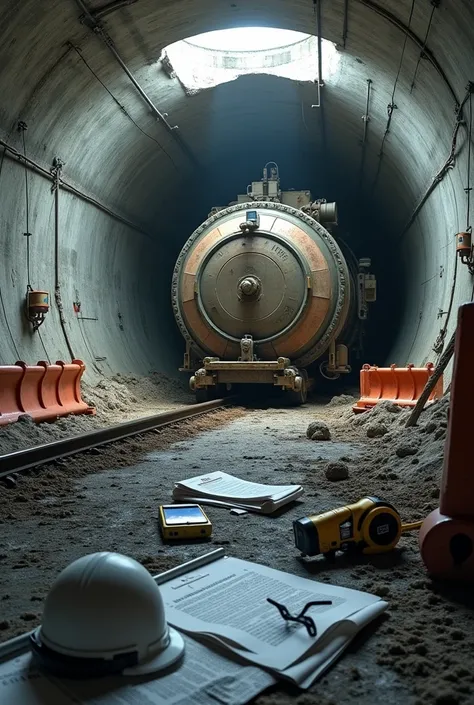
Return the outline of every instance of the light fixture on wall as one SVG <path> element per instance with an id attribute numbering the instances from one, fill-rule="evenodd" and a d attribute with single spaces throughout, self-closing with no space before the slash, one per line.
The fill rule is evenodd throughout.
<path id="1" fill-rule="evenodd" d="M 36 290 L 29 288 L 26 294 L 26 315 L 28 320 L 32 325 L 35 333 L 44 321 L 46 313 L 49 311 L 49 292 Z"/>
<path id="2" fill-rule="evenodd" d="M 474 274 L 474 260 L 472 244 L 471 229 L 456 234 L 456 253 L 460 256 L 461 262 L 467 266 L 471 274 Z"/>

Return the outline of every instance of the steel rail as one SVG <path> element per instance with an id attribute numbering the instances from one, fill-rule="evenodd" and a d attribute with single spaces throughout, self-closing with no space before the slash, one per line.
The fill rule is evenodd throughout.
<path id="1" fill-rule="evenodd" d="M 58 459 L 86 451 L 99 446 L 121 440 L 128 437 L 169 425 L 176 422 L 204 414 L 233 402 L 235 398 L 230 397 L 179 408 L 175 410 L 122 423 L 95 431 L 89 432 L 57 441 L 5 454 L 0 456 L 0 478 L 7 476 L 13 472 L 21 472 L 31 468 L 46 464 Z"/>

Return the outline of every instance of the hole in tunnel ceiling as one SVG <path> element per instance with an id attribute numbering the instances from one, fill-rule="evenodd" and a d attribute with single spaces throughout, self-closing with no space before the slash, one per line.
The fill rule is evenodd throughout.
<path id="1" fill-rule="evenodd" d="M 194 92 L 232 81 L 243 75 L 254 74 L 268 74 L 298 81 L 318 82 L 318 37 L 294 31 L 265 27 L 240 27 L 238 28 L 208 32 L 173 43 L 164 49 L 160 58 L 161 67 L 165 68 L 170 76 L 178 78 L 187 91 Z M 321 54 L 325 81 L 336 73 L 340 58 L 335 43 L 321 38 Z"/>

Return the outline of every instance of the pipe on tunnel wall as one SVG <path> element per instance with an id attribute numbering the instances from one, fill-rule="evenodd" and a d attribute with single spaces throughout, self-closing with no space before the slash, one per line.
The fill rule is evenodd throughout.
<path id="1" fill-rule="evenodd" d="M 59 254 L 64 285 L 65 318 L 75 354 L 96 366 L 98 375 L 121 370 L 147 371 L 151 366 L 171 370 L 180 364 L 182 346 L 171 317 L 167 287 L 176 253 L 215 202 L 216 183 L 230 201 L 258 174 L 261 166 L 253 156 L 265 151 L 267 159 L 286 160 L 286 144 L 294 156 L 284 176 L 285 187 L 305 188 L 311 184 L 297 182 L 310 166 L 314 183 L 322 182 L 320 195 L 339 201 L 339 211 L 362 244 L 378 250 L 382 268 L 378 286 L 386 282 L 385 301 L 403 300 L 393 344 L 386 343 L 386 361 L 422 363 L 436 355 L 432 348 L 447 319 L 437 315 L 471 296 L 471 278 L 466 267 L 455 268 L 454 235 L 464 226 L 467 146 L 465 125 L 460 123 L 454 168 L 447 169 L 442 180 L 436 178 L 450 150 L 456 113 L 474 66 L 471 35 L 474 10 L 467 0 L 458 0 L 435 9 L 428 1 L 417 0 L 410 23 L 411 0 L 401 0 L 396 7 L 384 0 L 339 0 L 318 3 L 324 37 L 339 44 L 340 72 L 322 88 L 324 111 L 301 109 L 314 103 L 314 87 L 271 77 L 250 77 L 187 97 L 178 81 L 162 73 L 157 62 L 164 45 L 204 31 L 239 24 L 264 24 L 315 32 L 314 4 L 302 1 L 264 0 L 258 4 L 234 3 L 226 7 L 215 0 L 205 0 L 197 10 L 190 1 L 156 3 L 150 0 L 128 3 L 101 17 L 122 59 L 149 99 L 172 115 L 184 143 L 190 145 L 201 167 L 197 170 L 172 134 L 155 120 L 107 49 L 80 23 L 75 2 L 54 0 L 40 13 L 34 0 L 24 0 L 0 11 L 0 89 L 11 99 L 0 107 L 0 134 L 15 149 L 12 131 L 19 118 L 28 121 L 32 160 L 49 164 L 56 154 L 64 158 L 71 190 L 64 193 Z M 12 332 L 0 339 L 0 360 L 7 363 L 19 355 L 31 362 L 39 355 L 38 343 L 21 321 L 23 242 L 20 237 L 24 207 L 18 192 L 18 163 L 5 159 L 0 181 L 0 244 L 4 256 L 0 265 L 0 324 Z M 51 287 L 52 251 L 51 196 L 42 175 L 31 180 L 35 277 Z M 52 358 L 65 356 L 57 311 L 52 311 L 43 331 L 48 333 L 45 343 Z M 246 154 L 245 184 L 230 183 L 225 160 L 235 151 Z M 397 69 L 400 73 L 395 110 L 380 161 L 379 153 Z M 388 244 L 397 257 L 398 272 L 389 272 L 392 259 L 384 264 L 383 251 Z M 64 51 L 65 40 L 77 46 L 95 75 L 86 70 L 75 52 Z M 371 203 L 367 190 L 379 168 L 376 203 Z M 76 320 L 72 306 L 80 293 L 84 321 Z M 194 180 L 200 182 L 200 201 L 183 185 Z M 370 83 L 370 123 L 360 124 L 366 110 L 368 79 Z M 101 6 L 97 0 L 87 3 L 94 17 Z M 150 234 L 149 240 L 131 228 L 133 224 Z M 308 158 L 327 153 L 323 164 Z M 167 154 L 155 148 L 150 139 L 160 142 Z M 406 51 L 400 62 L 401 45 L 407 36 Z M 371 223 L 371 210 L 376 209 L 380 217 Z M 455 316 L 451 315 L 447 331 L 452 332 Z M 113 214 L 128 213 L 129 218 L 111 218 Z M 79 194 L 95 193 L 91 200 Z"/>

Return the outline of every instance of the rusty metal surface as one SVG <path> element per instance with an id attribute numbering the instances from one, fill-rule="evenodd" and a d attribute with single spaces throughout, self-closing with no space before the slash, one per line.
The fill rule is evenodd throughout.
<path id="1" fill-rule="evenodd" d="M 205 363 L 205 369 L 208 370 L 281 370 L 285 369 L 286 365 L 277 361 L 253 361 L 249 362 L 235 361 L 218 361 Z"/>
<path id="2" fill-rule="evenodd" d="M 96 431 L 86 433 L 58 441 L 14 452 L 0 456 L 0 478 L 6 476 L 12 472 L 19 472 L 48 463 L 54 460 L 88 450 L 97 446 L 116 441 L 182 420 L 203 414 L 233 402 L 233 398 L 229 397 L 199 404 L 195 404 L 175 410 L 123 423 Z"/>
<path id="3" fill-rule="evenodd" d="M 218 383 L 227 384 L 273 384 L 275 381 L 275 371 L 262 369 L 258 370 L 254 369 L 222 369 L 217 372 Z"/>
<path id="4" fill-rule="evenodd" d="M 304 264 L 290 246 L 280 239 L 257 233 L 251 237 L 240 236 L 222 242 L 210 253 L 199 274 L 199 289 L 198 304 L 205 319 L 222 335 L 240 339 L 246 333 L 257 339 L 267 339 L 279 334 L 296 319 L 305 303 L 307 293 Z"/>
<path id="5" fill-rule="evenodd" d="M 323 354 L 334 336 L 342 329 L 347 316 L 351 292 L 349 272 L 342 253 L 334 239 L 320 224 L 302 212 L 279 203 L 258 202 L 252 205 L 259 210 L 261 219 L 260 231 L 251 237 L 240 234 L 239 227 L 247 207 L 244 203 L 224 209 L 213 215 L 198 228 L 188 240 L 178 258 L 173 276 L 172 295 L 174 313 L 184 338 L 198 356 L 203 357 L 210 353 L 229 360 L 239 358 L 238 339 L 247 334 L 253 335 L 260 359 L 271 360 L 281 355 L 291 357 L 297 365 L 306 366 Z"/>

